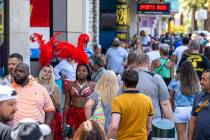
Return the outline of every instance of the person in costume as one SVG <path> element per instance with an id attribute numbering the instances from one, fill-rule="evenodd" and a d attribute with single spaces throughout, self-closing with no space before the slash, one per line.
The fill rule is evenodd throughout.
<path id="1" fill-rule="evenodd" d="M 66 89 L 64 90 L 65 98 L 64 113 L 65 111 L 64 120 L 64 126 L 69 125 L 70 125 L 71 129 L 71 133 L 72 132 L 70 137 L 72 137 L 76 129 L 86 120 L 84 111 L 84 107 L 86 102 L 88 98 L 92 93 L 94 88 L 94 83 L 90 81 L 91 79 L 90 75 L 90 71 L 88 65 L 84 64 L 80 64 L 77 66 L 76 75 L 76 81 L 72 82 L 69 82 Z"/>
<path id="2" fill-rule="evenodd" d="M 81 123 L 85 121 L 84 109 L 84 105 L 87 99 L 85 98 L 88 96 L 92 93 L 94 85 L 90 80 L 90 71 L 88 66 L 86 65 L 90 62 L 89 61 L 84 49 L 85 46 L 89 40 L 89 36 L 85 33 L 80 35 L 78 39 L 78 43 L 76 47 L 72 43 L 56 40 L 55 38 L 59 33 L 54 34 L 50 40 L 46 43 L 45 42 L 42 38 L 42 35 L 35 33 L 30 37 L 30 38 L 32 42 L 37 41 L 37 42 L 40 46 L 39 45 L 40 54 L 40 58 L 39 60 L 40 64 L 44 66 L 49 65 L 53 57 L 58 57 L 63 59 L 67 59 L 69 58 L 73 60 L 78 64 L 76 72 L 76 81 L 70 82 L 66 80 L 65 83 L 63 91 L 66 95 L 65 110 L 64 108 L 65 113 L 64 118 L 64 124 L 70 124 L 72 129 L 72 133 L 76 128 L 78 128 Z"/>

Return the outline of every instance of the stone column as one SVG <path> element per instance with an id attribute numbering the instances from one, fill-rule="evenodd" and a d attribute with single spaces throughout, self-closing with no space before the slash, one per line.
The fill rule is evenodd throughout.
<path id="1" fill-rule="evenodd" d="M 88 9 L 89 4 L 88 6 L 89 1 L 85 0 L 67 0 L 67 40 L 72 43 L 76 45 L 77 43 L 77 39 L 80 34 L 84 32 L 87 33 L 88 33 L 88 20 L 89 16 Z"/>
<path id="2" fill-rule="evenodd" d="M 129 24 L 130 28 L 129 27 L 130 31 L 130 38 L 132 38 L 136 33 L 137 35 L 137 31 L 138 25 L 137 27 L 138 21 L 138 17 L 136 12 L 137 10 L 136 1 L 132 0 L 130 0 L 130 26 Z"/>
<path id="3" fill-rule="evenodd" d="M 20 53 L 23 57 L 25 63 L 30 64 L 30 48 L 29 44 L 30 26 L 30 1 L 28 0 L 9 0 L 9 14 L 10 12 L 9 19 L 9 34 L 10 54 L 15 53 Z"/>
<path id="4" fill-rule="evenodd" d="M 68 40 L 67 39 L 67 5 L 66 7 L 67 3 L 67 0 L 53 0 L 53 8 L 52 12 L 54 13 L 52 13 L 53 19 L 52 17 L 53 21 L 53 35 L 56 32 L 61 32 L 61 34 L 56 38 L 64 41 Z"/>
<path id="5" fill-rule="evenodd" d="M 168 19 L 168 33 L 172 33 L 173 22 L 173 18 L 172 17 Z"/>
<path id="6" fill-rule="evenodd" d="M 99 42 L 99 0 L 89 0 L 89 33 L 92 37 L 92 43 L 95 44 Z"/>
<path id="7" fill-rule="evenodd" d="M 208 0 L 208 7 L 207 20 L 205 20 L 205 24 L 204 27 L 205 25 L 204 30 L 210 31 L 210 25 L 209 27 L 210 23 L 210 0 Z"/>

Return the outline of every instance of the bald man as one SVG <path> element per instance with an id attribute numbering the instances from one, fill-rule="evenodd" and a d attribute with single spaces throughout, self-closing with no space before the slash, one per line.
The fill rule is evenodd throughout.
<path id="1" fill-rule="evenodd" d="M 45 124 L 51 125 L 51 123 L 53 115 L 53 111 L 55 111 L 55 109 L 48 92 L 43 86 L 34 81 L 29 78 L 29 67 L 27 64 L 23 63 L 19 63 L 16 67 L 14 71 L 14 82 L 12 83 L 12 87 L 16 90 L 17 94 L 17 111 L 14 116 L 13 125 L 15 125 L 25 118 L 30 118 L 42 123 L 47 123 Z"/>

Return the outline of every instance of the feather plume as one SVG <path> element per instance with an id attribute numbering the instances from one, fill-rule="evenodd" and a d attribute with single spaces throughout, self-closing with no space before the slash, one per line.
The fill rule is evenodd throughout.
<path id="1" fill-rule="evenodd" d="M 31 37 L 30 35 L 30 39 L 33 43 L 34 42 L 36 41 L 39 45 L 40 54 L 39 59 L 40 64 L 44 66 L 45 65 L 51 64 L 50 63 L 51 59 L 52 61 L 53 55 L 53 47 L 55 43 L 55 37 L 59 34 L 61 33 L 55 33 L 47 43 L 44 43 L 46 42 L 42 39 L 42 35 L 38 34 L 39 33 L 34 33 Z"/>
<path id="2" fill-rule="evenodd" d="M 87 44 L 90 40 L 90 38 L 88 34 L 84 33 L 80 34 L 80 36 L 78 38 L 78 40 L 77 47 L 81 48 L 80 47 L 84 48 L 85 46 L 85 42 Z"/>
<path id="3" fill-rule="evenodd" d="M 72 44 L 67 42 L 61 41 L 55 39 L 57 35 L 61 34 L 58 32 L 59 33 L 55 33 L 47 43 L 42 39 L 42 35 L 35 33 L 31 36 L 30 35 L 30 39 L 32 42 L 36 42 L 35 41 L 39 44 L 40 56 L 39 61 L 41 65 L 48 65 L 54 56 L 59 57 L 64 59 L 66 58 L 70 58 L 74 60 L 79 64 L 88 64 L 88 58 L 84 50 L 85 44 L 89 42 L 89 36 L 86 34 L 81 34 L 78 39 L 78 43 L 76 47 Z"/>

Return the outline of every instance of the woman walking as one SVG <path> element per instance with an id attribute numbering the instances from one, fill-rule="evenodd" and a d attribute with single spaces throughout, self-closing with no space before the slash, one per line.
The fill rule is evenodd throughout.
<path id="1" fill-rule="evenodd" d="M 186 131 L 186 127 L 189 120 L 191 116 L 191 112 L 194 98 L 196 94 L 200 92 L 200 86 L 199 79 L 190 61 L 185 61 L 181 66 L 177 76 L 177 78 L 173 79 L 170 83 L 168 87 L 171 99 L 171 103 L 172 107 L 174 110 L 174 119 L 177 131 L 178 139 L 179 140 L 186 140 L 187 138 Z"/>
<path id="2" fill-rule="evenodd" d="M 99 105 L 99 101 L 101 101 L 102 107 L 104 113 L 105 119 L 105 123 L 104 128 L 105 132 L 108 132 L 109 125 L 111 120 L 111 105 L 112 99 L 116 96 L 117 96 L 119 89 L 117 78 L 114 72 L 110 70 L 107 70 L 102 76 L 96 84 L 94 91 L 94 92 L 89 98 L 85 105 L 85 113 L 87 121 L 89 119 L 90 119 L 94 112 L 94 108 L 98 103 Z M 99 100 L 100 99 L 102 100 Z"/>
<path id="3" fill-rule="evenodd" d="M 162 44 L 160 47 L 160 55 L 161 57 L 152 61 L 151 67 L 151 71 L 153 71 L 161 76 L 162 76 L 162 77 L 165 82 L 167 86 L 174 77 L 174 65 L 172 61 L 168 58 L 168 53 L 169 55 L 170 48 L 168 44 Z"/>

